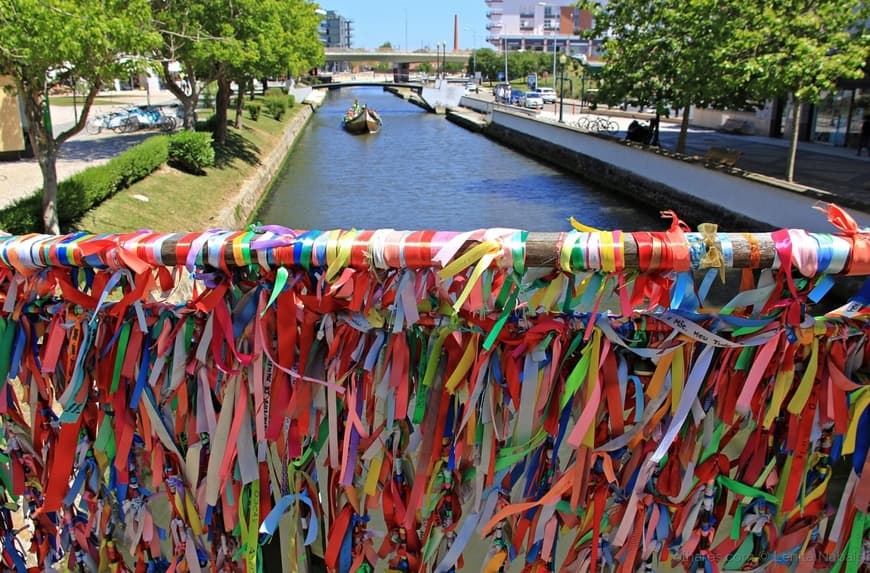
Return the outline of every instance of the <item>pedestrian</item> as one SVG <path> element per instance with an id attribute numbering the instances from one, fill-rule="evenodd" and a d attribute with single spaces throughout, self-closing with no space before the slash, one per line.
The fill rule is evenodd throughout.
<path id="1" fill-rule="evenodd" d="M 860 156 L 861 154 L 861 150 L 866 147 L 868 148 L 868 155 L 870 155 L 870 114 L 864 115 L 864 118 L 859 137 L 857 155 Z"/>

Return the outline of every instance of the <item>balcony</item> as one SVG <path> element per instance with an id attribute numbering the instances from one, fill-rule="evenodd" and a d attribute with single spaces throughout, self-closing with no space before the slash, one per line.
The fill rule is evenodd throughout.
<path id="1" fill-rule="evenodd" d="M 503 28 L 503 23 L 499 22 L 498 22 L 487 23 L 486 28 L 488 30 L 499 29 Z"/>
<path id="2" fill-rule="evenodd" d="M 503 0 L 485 0 L 486 5 L 488 6 L 497 5 L 501 5 L 503 4 Z"/>
<path id="3" fill-rule="evenodd" d="M 495 10 L 491 10 L 486 13 L 486 17 L 489 19 L 496 17 L 496 18 L 501 17 L 504 13 L 502 9 L 493 9 Z"/>
<path id="4" fill-rule="evenodd" d="M 525 18 L 530 19 L 534 19 L 535 16 L 534 12 L 522 12 L 518 15 L 521 19 Z"/>

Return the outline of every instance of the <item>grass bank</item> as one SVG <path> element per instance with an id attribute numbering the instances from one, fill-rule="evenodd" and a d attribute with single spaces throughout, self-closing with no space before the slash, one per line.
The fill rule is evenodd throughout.
<path id="1" fill-rule="evenodd" d="M 217 164 L 201 176 L 191 175 L 165 165 L 143 180 L 120 192 L 86 214 L 79 222 L 79 229 L 93 233 L 117 233 L 148 229 L 158 232 L 201 231 L 215 226 L 214 220 L 218 212 L 230 203 L 244 182 L 256 172 L 262 161 L 279 143 L 288 124 L 304 107 L 296 104 L 279 122 L 266 114 L 261 114 L 258 121 L 251 121 L 246 114 L 241 131 L 229 126 L 226 146 L 216 148 Z M 200 113 L 200 119 L 206 118 L 206 114 Z"/>

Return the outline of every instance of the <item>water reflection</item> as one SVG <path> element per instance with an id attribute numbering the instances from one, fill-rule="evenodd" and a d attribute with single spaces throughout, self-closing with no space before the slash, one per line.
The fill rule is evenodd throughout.
<path id="1" fill-rule="evenodd" d="M 595 189 L 569 175 L 528 158 L 479 135 L 466 130 L 378 88 L 355 88 L 331 92 L 323 107 L 316 112 L 275 181 L 271 193 L 257 220 L 302 229 L 373 228 L 464 230 L 491 227 L 506 227 L 540 231 L 569 230 L 568 217 L 572 215 L 589 225 L 609 229 L 664 229 L 666 224 L 646 210 L 627 203 L 623 198 Z M 341 129 L 341 118 L 355 98 L 377 110 L 385 124 L 377 135 L 350 136 Z"/>

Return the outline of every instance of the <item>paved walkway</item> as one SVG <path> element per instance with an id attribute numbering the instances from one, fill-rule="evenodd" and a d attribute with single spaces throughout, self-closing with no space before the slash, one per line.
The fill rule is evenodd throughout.
<path id="1" fill-rule="evenodd" d="M 102 164 L 126 149 L 157 133 L 157 130 L 144 130 L 128 134 L 118 134 L 108 131 L 95 135 L 90 135 L 83 130 L 62 145 L 57 163 L 58 179 L 63 180 L 88 167 Z M 35 158 L 8 161 L 0 161 L 0 208 L 41 188 L 43 179 L 39 166 Z M 101 92 L 100 99 L 115 99 L 116 103 L 96 105 L 91 109 L 91 115 L 105 113 L 124 106 L 146 104 L 149 98 L 144 92 Z M 51 105 L 51 114 L 55 133 L 59 133 L 73 125 L 75 118 L 73 106 Z M 167 90 L 150 95 L 150 103 L 157 105 L 177 102 Z"/>
<path id="2" fill-rule="evenodd" d="M 830 193 L 832 201 L 846 208 L 870 210 L 870 157 L 866 151 L 858 158 L 856 150 L 802 141 L 798 143 L 794 182 L 790 184 L 785 181 L 789 140 L 759 136 L 728 134 L 709 129 L 689 127 L 686 154 L 703 157 L 710 147 L 725 147 L 741 151 L 740 156 L 735 166 L 741 170 L 769 178 L 771 183 L 799 192 L 808 189 Z M 673 151 L 676 147 L 680 127 L 679 123 L 662 121 L 660 129 L 660 143 L 663 148 Z M 619 124 L 618 138 L 624 137 L 628 126 L 635 117 L 644 126 L 650 117 L 646 114 L 608 115 Z M 596 114 L 568 113 L 569 108 L 567 100 L 562 119 L 567 123 L 574 123 L 584 115 L 591 116 Z M 542 119 L 557 120 L 557 113 L 549 105 L 539 114 Z M 597 115 L 606 115 L 607 111 L 599 111 Z"/>

